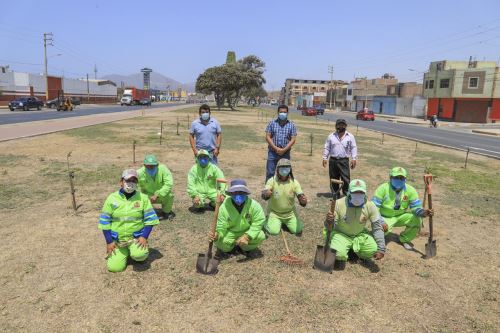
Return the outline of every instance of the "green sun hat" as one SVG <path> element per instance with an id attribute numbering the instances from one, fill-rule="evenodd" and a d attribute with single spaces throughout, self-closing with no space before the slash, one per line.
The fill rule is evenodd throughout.
<path id="1" fill-rule="evenodd" d="M 144 160 L 144 165 L 158 165 L 158 162 L 156 156 L 152 154 L 149 154 L 148 156 L 147 154 Z"/>
<path id="2" fill-rule="evenodd" d="M 407 178 L 407 172 L 404 168 L 400 167 L 394 167 L 390 172 L 390 177 L 393 177 L 402 176 L 406 178 Z"/>
<path id="3" fill-rule="evenodd" d="M 366 184 L 363 180 L 359 179 L 355 179 L 351 181 L 349 185 L 349 191 L 350 193 L 357 192 L 361 192 L 365 193 L 367 192 L 366 188 Z"/>
<path id="4" fill-rule="evenodd" d="M 199 151 L 198 149 L 197 157 L 204 156 L 210 156 L 210 155 L 208 151 L 204 149 L 200 149 Z"/>

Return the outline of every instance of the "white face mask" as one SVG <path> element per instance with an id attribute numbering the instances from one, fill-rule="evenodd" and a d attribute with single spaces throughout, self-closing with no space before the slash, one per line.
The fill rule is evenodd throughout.
<path id="1" fill-rule="evenodd" d="M 123 186 L 124 191 L 129 194 L 135 192 L 137 188 L 137 183 L 135 182 L 130 182 L 124 181 Z"/>
<path id="2" fill-rule="evenodd" d="M 363 193 L 354 193 L 350 195 L 351 197 L 350 201 L 352 205 L 356 206 L 360 206 L 364 204 L 365 200 L 365 194 Z"/>

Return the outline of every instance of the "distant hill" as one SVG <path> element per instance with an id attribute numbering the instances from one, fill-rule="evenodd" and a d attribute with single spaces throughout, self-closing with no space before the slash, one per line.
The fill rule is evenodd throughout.
<path id="1" fill-rule="evenodd" d="M 195 83 L 182 83 L 173 79 L 158 73 L 152 72 L 151 75 L 151 88 L 165 90 L 169 85 L 171 90 L 175 90 L 180 86 L 185 90 L 189 92 L 194 92 Z M 122 81 L 125 86 L 134 86 L 138 88 L 143 88 L 143 76 L 141 72 L 136 74 L 126 75 L 113 74 L 104 76 L 99 79 L 109 80 L 115 82 L 119 87 Z"/>

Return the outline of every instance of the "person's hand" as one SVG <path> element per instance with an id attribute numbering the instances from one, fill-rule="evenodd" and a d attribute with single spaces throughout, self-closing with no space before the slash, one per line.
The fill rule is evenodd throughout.
<path id="1" fill-rule="evenodd" d="M 351 169 L 354 169 L 355 168 L 357 163 L 356 164 L 356 160 L 351 160 L 350 165 Z"/>
<path id="2" fill-rule="evenodd" d="M 241 246 L 243 245 L 244 246 L 248 245 L 249 239 L 248 235 L 246 234 L 243 235 L 236 240 L 236 245 Z"/>
<path id="3" fill-rule="evenodd" d="M 388 231 L 388 227 L 387 223 L 383 222 L 384 223 L 381 223 L 383 231 L 386 232 Z"/>
<path id="4" fill-rule="evenodd" d="M 156 195 L 154 195 L 150 197 L 151 204 L 152 203 L 156 203 L 156 202 L 158 198 L 158 196 Z"/>
<path id="5" fill-rule="evenodd" d="M 214 156 L 217 157 L 218 157 L 218 156 L 220 152 L 220 148 L 218 148 L 216 147 L 213 151 Z"/>
<path id="6" fill-rule="evenodd" d="M 200 204 L 200 199 L 197 195 L 193 200 L 193 204 L 197 206 L 201 205 Z"/>
<path id="7" fill-rule="evenodd" d="M 196 157 L 198 153 L 198 151 L 195 147 L 195 149 L 193 149 L 194 156 Z"/>
<path id="8" fill-rule="evenodd" d="M 272 190 L 270 189 L 264 189 L 261 194 L 262 199 L 267 200 L 269 200 L 271 198 L 272 194 Z"/>
<path id="9" fill-rule="evenodd" d="M 139 248 L 146 249 L 148 246 L 148 242 L 146 238 L 141 236 L 136 239 L 136 240 L 138 244 Z"/>
<path id="10" fill-rule="evenodd" d="M 434 216 L 434 211 L 431 209 L 425 209 L 424 212 L 424 217 Z"/>
<path id="11" fill-rule="evenodd" d="M 380 252 L 376 252 L 374 255 L 374 259 L 377 260 L 382 260 L 380 259 L 384 258 L 384 253 Z"/>
<path id="12" fill-rule="evenodd" d="M 322 162 L 322 166 L 325 168 L 327 165 L 327 160 L 323 160 Z"/>
<path id="13" fill-rule="evenodd" d="M 299 204 L 303 207 L 305 207 L 307 204 L 307 196 L 306 198 L 305 194 L 302 194 L 298 196 Z"/>
<path id="14" fill-rule="evenodd" d="M 334 223 L 334 219 L 335 215 L 334 212 L 329 211 L 326 216 L 326 221 L 331 224 L 332 223 Z"/>
<path id="15" fill-rule="evenodd" d="M 115 249 L 116 249 L 116 244 L 117 243 L 113 242 L 106 245 L 106 252 L 108 257 L 112 255 L 113 254 Z"/>
<path id="16" fill-rule="evenodd" d="M 210 231 L 208 234 L 209 241 L 212 242 L 216 241 L 218 238 L 218 234 L 215 230 L 214 232 Z"/>
<path id="17" fill-rule="evenodd" d="M 217 201 L 220 203 L 222 203 L 224 201 L 225 197 L 225 195 L 221 193 L 219 193 L 217 197 Z"/>
<path id="18" fill-rule="evenodd" d="M 282 156 L 284 153 L 284 149 L 282 148 L 278 148 L 277 147 L 276 152 L 279 156 Z"/>

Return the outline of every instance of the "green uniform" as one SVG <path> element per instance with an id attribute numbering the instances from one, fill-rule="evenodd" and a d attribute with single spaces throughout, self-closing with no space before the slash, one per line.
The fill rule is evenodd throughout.
<path id="1" fill-rule="evenodd" d="M 285 181 L 281 181 L 278 176 L 274 176 L 267 181 L 265 188 L 268 190 L 272 189 L 272 195 L 268 202 L 268 219 L 265 228 L 272 235 L 277 235 L 280 231 L 282 224 L 285 224 L 290 232 L 294 234 L 302 232 L 303 228 L 303 223 L 297 218 L 295 203 L 295 197 L 298 195 L 304 194 L 298 181 L 290 177 Z"/>
<path id="2" fill-rule="evenodd" d="M 398 192 L 395 191 L 389 183 L 384 183 L 378 187 L 372 200 L 379 209 L 380 213 L 388 227 L 386 234 L 392 231 L 394 227 L 406 227 L 399 237 L 401 243 L 409 243 L 416 237 L 420 229 L 421 223 L 421 218 L 424 213 L 417 191 L 411 185 L 405 184 L 405 187 Z"/>
<path id="3" fill-rule="evenodd" d="M 149 196 L 157 195 L 158 197 L 157 202 L 161 204 L 163 213 L 170 213 L 172 210 L 173 202 L 174 198 L 172 188 L 173 190 L 173 178 L 169 169 L 164 164 L 159 164 L 156 175 L 152 178 L 146 171 L 146 167 L 142 167 L 137 171 L 139 179 L 138 179 L 141 192 Z"/>
<path id="4" fill-rule="evenodd" d="M 123 271 L 126 266 L 128 255 L 135 261 L 143 261 L 147 259 L 149 253 L 148 249 L 142 249 L 137 246 L 135 239 L 141 236 L 145 226 L 149 225 L 153 226 L 159 224 L 158 218 L 152 206 L 148 196 L 137 191 L 133 196 L 128 199 L 119 190 L 110 194 L 105 202 L 100 216 L 98 228 L 102 230 L 111 230 L 112 237 L 117 244 L 124 244 L 124 246 L 118 248 L 108 257 L 107 261 L 108 271 L 115 272 Z"/>
<path id="5" fill-rule="evenodd" d="M 241 213 L 236 209 L 231 197 L 227 197 L 220 207 L 219 212 L 216 229 L 218 236 L 216 243 L 217 248 L 225 252 L 229 252 L 234 248 L 236 240 L 243 235 L 247 234 L 249 238 L 248 245 L 240 247 L 244 251 L 250 251 L 256 249 L 265 239 L 265 235 L 262 229 L 265 222 L 265 215 L 260 203 L 248 197 L 243 206 Z"/>
<path id="6" fill-rule="evenodd" d="M 376 206 L 370 201 L 366 202 L 363 206 L 357 207 L 349 204 L 347 196 L 337 201 L 335 209 L 335 217 L 330 246 L 336 253 L 336 259 L 340 261 L 347 261 L 350 248 L 362 259 L 371 259 L 376 251 L 385 253 L 385 241 L 382 226 L 382 220 Z M 326 229 L 324 229 L 324 234 L 326 237 Z"/>
<path id="7" fill-rule="evenodd" d="M 217 195 L 216 180 L 224 178 L 224 174 L 220 168 L 214 164 L 210 163 L 204 168 L 200 166 L 198 160 L 195 165 L 193 165 L 188 174 L 187 191 L 189 196 L 193 199 L 198 196 L 201 202 L 197 208 L 204 207 L 205 201 L 206 199 L 210 200 L 211 204 L 215 205 Z M 220 184 L 222 192 L 225 187 L 224 183 Z"/>

